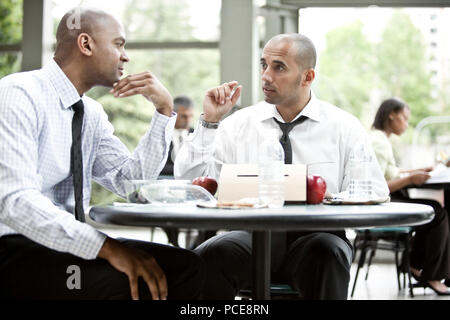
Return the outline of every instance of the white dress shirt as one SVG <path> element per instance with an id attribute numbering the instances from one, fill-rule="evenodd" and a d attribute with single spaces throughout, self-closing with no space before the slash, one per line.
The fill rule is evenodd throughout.
<path id="1" fill-rule="evenodd" d="M 174 162 L 177 154 L 181 147 L 184 141 L 187 137 L 189 133 L 189 129 L 175 129 L 173 133 L 172 144 L 173 142 L 173 147 L 170 157 L 171 155 L 172 162 Z"/>
<path id="2" fill-rule="evenodd" d="M 12 74 L 0 80 L 0 235 L 21 234 L 38 243 L 54 250 L 71 253 L 85 259 L 95 259 L 103 244 L 106 236 L 89 225 L 75 220 L 73 215 L 64 209 L 66 205 L 74 205 L 72 174 L 70 170 L 70 150 L 72 142 L 71 126 L 73 115 L 72 105 L 80 99 L 76 89 L 53 59 L 41 70 Z M 101 105 L 83 94 L 82 99 L 85 107 L 82 131 L 83 181 L 84 208 L 88 208 L 91 191 L 91 181 L 94 180 L 106 188 L 125 198 L 123 181 L 127 179 L 156 179 L 166 160 L 172 132 L 175 124 L 176 116 L 168 117 L 155 112 L 148 131 L 131 155 L 123 143 L 113 134 L 114 130 Z"/>
<path id="3" fill-rule="evenodd" d="M 294 120 L 303 115 L 307 117 L 305 121 L 295 126 L 289 134 L 292 147 L 292 159 L 294 164 L 308 164 L 308 174 L 319 174 L 326 180 L 328 192 L 338 193 L 346 190 L 349 183 L 349 173 L 350 169 L 347 165 L 352 148 L 360 142 L 366 144 L 372 154 L 371 170 L 373 190 L 376 196 L 387 197 L 389 193 L 387 185 L 372 149 L 366 131 L 356 117 L 328 103 L 319 100 L 312 94 L 311 100 Z M 234 113 L 221 122 L 218 129 L 205 128 L 199 123 L 196 129 L 184 143 L 177 156 L 174 167 L 174 174 L 177 179 L 192 179 L 199 176 L 207 175 L 218 179 L 222 163 L 258 163 L 258 146 L 263 136 L 269 132 L 276 135 L 277 140 L 281 137 L 282 133 L 274 118 L 283 123 L 284 121 L 274 105 L 262 101 L 255 105 L 245 108 Z"/>

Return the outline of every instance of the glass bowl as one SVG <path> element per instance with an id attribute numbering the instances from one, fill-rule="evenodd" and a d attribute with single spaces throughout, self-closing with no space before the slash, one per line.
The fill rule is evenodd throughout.
<path id="1" fill-rule="evenodd" d="M 190 180 L 131 180 L 126 182 L 126 192 L 128 202 L 136 203 L 159 204 L 193 204 L 209 202 L 215 202 L 216 200 L 208 191 L 201 187 L 196 185 L 192 185 Z"/>

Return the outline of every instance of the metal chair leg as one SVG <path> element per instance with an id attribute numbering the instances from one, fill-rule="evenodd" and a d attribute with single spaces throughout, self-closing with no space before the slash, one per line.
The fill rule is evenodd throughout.
<path id="1" fill-rule="evenodd" d="M 402 266 L 403 262 L 401 263 L 399 263 L 398 252 L 399 254 L 399 242 L 397 238 L 395 245 L 395 261 L 397 274 L 397 278 L 398 290 L 401 291 L 401 286 L 400 275 L 402 272 Z"/>
<path id="2" fill-rule="evenodd" d="M 154 240 L 154 235 L 155 229 L 156 228 L 152 227 L 150 229 L 150 242 L 153 242 Z"/>
<path id="3" fill-rule="evenodd" d="M 402 273 L 403 275 L 403 287 L 406 288 L 406 273 L 404 269 Z"/>
<path id="4" fill-rule="evenodd" d="M 367 239 L 364 239 L 364 242 L 362 246 L 361 247 L 360 259 L 359 260 L 357 269 L 355 277 L 351 294 L 351 297 L 353 297 L 359 272 L 359 271 L 363 266 L 365 262 L 365 257 L 367 249 L 366 247 Z"/>
<path id="5" fill-rule="evenodd" d="M 371 253 L 369 257 L 366 273 L 365 277 L 365 281 L 367 281 L 369 272 L 369 269 L 371 265 L 373 257 L 375 256 L 376 248 L 372 248 L 371 251 Z"/>
<path id="6" fill-rule="evenodd" d="M 360 242 L 363 240 L 361 240 L 359 235 L 357 234 L 353 242 L 354 253 L 355 253 L 352 258 L 352 263 L 354 263 L 356 257 L 356 253 L 358 249 L 359 249 L 361 245 Z"/>

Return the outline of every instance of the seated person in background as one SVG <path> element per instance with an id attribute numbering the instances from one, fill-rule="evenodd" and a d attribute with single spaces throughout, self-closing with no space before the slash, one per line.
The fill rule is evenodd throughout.
<path id="1" fill-rule="evenodd" d="M 421 185 L 430 177 L 429 173 L 433 167 L 406 171 L 402 171 L 397 167 L 389 137 L 392 133 L 400 136 L 407 128 L 410 114 L 409 106 L 399 99 L 388 99 L 381 104 L 376 114 L 370 135 L 374 151 L 388 184 L 392 201 L 417 203 L 430 205 L 434 208 L 435 216 L 431 222 L 414 228 L 415 232 L 412 243 L 412 248 L 410 256 L 411 262 L 411 273 L 416 279 L 432 289 L 438 294 L 446 295 L 450 293 L 447 286 L 440 280 L 450 278 L 450 249 L 448 215 L 447 210 L 436 201 L 424 199 L 410 199 L 404 187 L 411 185 Z"/>
<path id="2" fill-rule="evenodd" d="M 169 149 L 167 160 L 160 174 L 162 176 L 173 176 L 173 168 L 176 155 L 187 136 L 194 131 L 191 125 L 194 112 L 194 106 L 192 100 L 185 96 L 178 96 L 173 100 L 174 107 L 174 111 L 177 112 L 177 118 L 175 123 L 175 127 Z M 168 242 L 178 247 L 180 247 L 178 240 L 179 233 L 179 229 L 177 228 L 164 227 L 163 229 L 167 236 Z M 163 179 L 165 177 L 159 177 Z"/>
<path id="3" fill-rule="evenodd" d="M 173 168 L 176 155 L 181 147 L 182 144 L 188 135 L 194 131 L 192 127 L 192 122 L 194 111 L 194 107 L 193 103 L 191 99 L 185 96 L 177 96 L 173 102 L 174 106 L 174 110 L 177 114 L 177 117 L 175 125 L 175 129 L 172 136 L 172 140 L 170 144 L 169 153 L 166 163 L 162 171 L 161 170 L 161 175 L 173 176 Z"/>
<path id="4" fill-rule="evenodd" d="M 351 152 L 358 141 L 362 141 L 372 152 L 366 131 L 355 117 L 339 108 L 316 98 L 310 89 L 315 77 L 316 50 L 310 39 L 300 34 L 282 34 L 272 38 L 264 47 L 261 59 L 261 79 L 265 100 L 255 105 L 238 110 L 221 122 L 222 118 L 235 105 L 242 88 L 235 82 L 225 83 L 206 92 L 200 123 L 180 150 L 175 162 L 175 178 L 188 179 L 208 175 L 218 180 L 223 163 L 258 163 L 258 140 L 269 131 L 283 140 L 285 148 L 285 163 L 302 164 L 316 164 L 314 173 L 324 177 L 329 192 L 336 193 L 346 190 L 349 183 L 349 169 L 346 165 Z M 329 231 L 319 230 L 308 232 L 273 233 L 271 269 L 273 282 L 287 283 L 299 293 L 299 299 L 347 299 L 347 295 L 352 257 L 352 247 L 343 230 Z M 203 296 L 207 299 L 234 299 L 240 290 L 250 288 L 252 276 L 252 233 L 245 231 L 232 231 L 211 238 L 195 249 L 205 261 L 207 266 L 207 278 Z M 373 180 L 373 190 L 380 197 L 388 197 L 388 188 L 374 156 L 370 167 Z"/>
<path id="5" fill-rule="evenodd" d="M 57 44 L 54 58 L 43 69 L 9 75 L 0 80 L 0 140 L 2 148 L 0 154 L 0 298 L 18 299 L 167 299 L 192 299 L 198 297 L 204 277 L 203 264 L 200 258 L 190 251 L 159 244 L 126 239 L 112 239 L 85 222 L 85 209 L 89 204 L 92 179 L 113 192 L 125 198 L 124 181 L 132 179 L 155 179 L 164 164 L 175 121 L 172 98 L 166 89 L 152 73 L 145 72 L 121 78 L 124 66 L 129 60 L 124 48 L 125 38 L 123 25 L 108 13 L 92 9 L 76 8 L 66 13 L 58 25 L 56 36 Z M 96 85 L 114 87 L 111 91 L 117 98 L 140 94 L 153 104 L 156 110 L 146 133 L 132 154 L 113 133 L 114 129 L 101 105 L 84 94 Z M 68 267 L 78 266 L 79 285 L 70 286 Z M 75 14 L 79 14 L 79 28 L 71 28 L 70 20 Z M 75 203 L 75 216 L 65 209 Z"/>
<path id="6" fill-rule="evenodd" d="M 168 157 L 164 167 L 160 174 L 163 176 L 174 176 L 173 170 L 175 157 L 188 135 L 194 131 L 192 127 L 192 121 L 194 113 L 194 106 L 192 100 L 186 96 L 177 96 L 174 100 L 174 110 L 177 114 L 177 117 L 175 125 L 175 129 L 172 136 L 172 140 L 170 144 Z M 197 245 L 216 234 L 216 230 L 198 230 L 193 245 L 189 245 L 188 249 Z M 164 230 L 168 238 L 169 242 L 178 247 L 180 246 L 178 241 L 179 229 L 175 228 L 165 227 Z"/>

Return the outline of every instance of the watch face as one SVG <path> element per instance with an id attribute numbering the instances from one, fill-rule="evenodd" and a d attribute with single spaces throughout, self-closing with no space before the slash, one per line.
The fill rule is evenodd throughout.
<path id="1" fill-rule="evenodd" d="M 203 119 L 203 115 L 202 113 L 200 120 L 201 118 L 201 122 L 202 126 L 207 127 L 205 128 L 217 129 L 219 125 L 219 123 L 211 123 L 207 122 Z"/>
<path id="2" fill-rule="evenodd" d="M 207 128 L 216 129 L 218 128 L 218 124 L 214 123 L 209 123 L 204 121 L 203 120 L 202 125 Z"/>

